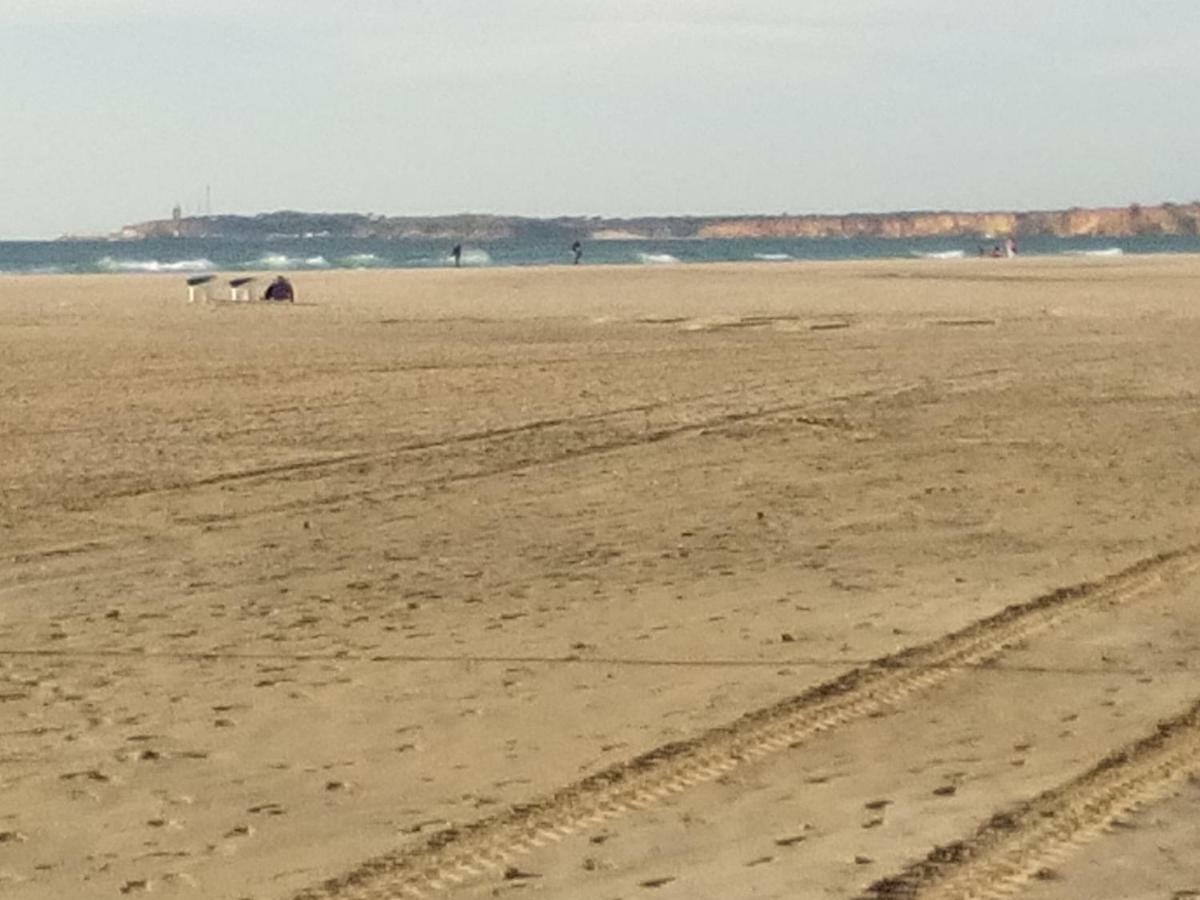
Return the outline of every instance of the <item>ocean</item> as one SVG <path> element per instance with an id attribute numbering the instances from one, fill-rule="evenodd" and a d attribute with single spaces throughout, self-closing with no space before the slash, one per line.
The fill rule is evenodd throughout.
<path id="1" fill-rule="evenodd" d="M 313 237 L 254 240 L 210 239 L 157 239 L 138 241 L 73 241 L 0 242 L 0 274 L 146 273 L 261 272 L 297 270 L 451 267 L 451 241 L 395 240 Z M 976 238 L 940 238 L 932 239 L 739 239 L 717 240 L 599 240 L 584 243 L 582 265 L 664 265 L 738 261 L 768 264 L 797 260 L 942 259 L 948 262 L 978 256 L 981 247 L 989 254 L 996 241 Z M 1123 238 L 1092 237 L 1084 238 L 1027 237 L 1020 242 L 1020 256 L 1109 256 L 1200 252 L 1200 236 L 1139 236 Z M 463 244 L 462 265 L 469 267 L 571 265 L 571 247 L 528 240 L 499 240 Z"/>

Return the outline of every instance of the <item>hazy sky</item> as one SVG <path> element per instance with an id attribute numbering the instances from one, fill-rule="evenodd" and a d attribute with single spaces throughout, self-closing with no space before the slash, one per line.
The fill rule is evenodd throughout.
<path id="1" fill-rule="evenodd" d="M 279 209 L 425 214 L 477 211 L 536 215 L 859 211 L 910 208 L 1040 208 L 1200 198 L 1200 3 L 1195 0 L 656 0 L 62 0 L 0 0 L 0 239 L 112 230 L 127 222 L 167 216 L 175 201 L 197 213 L 211 184 L 213 212 L 255 212 Z"/>

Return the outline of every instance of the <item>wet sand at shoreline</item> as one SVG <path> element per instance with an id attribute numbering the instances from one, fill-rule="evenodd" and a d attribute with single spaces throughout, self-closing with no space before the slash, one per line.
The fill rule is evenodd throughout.
<path id="1" fill-rule="evenodd" d="M 220 898 L 383 897 L 439 880 L 448 897 L 852 897 L 1020 804 L 1067 784 L 1200 700 L 1196 552 L 1200 505 L 1200 257 L 314 273 L 296 275 L 298 304 L 189 303 L 179 276 L 0 277 L 0 893 L 19 899 L 138 895 Z M 1124 896 L 1169 897 L 1200 890 L 1200 862 L 1179 849 L 1195 829 L 1191 781 L 1158 784 L 1148 773 L 1119 829 L 1019 877 L 1028 897 L 1091 896 L 1114 872 Z M 741 716 L 785 704 L 874 660 L 935 643 L 1008 607 L 1087 582 L 1052 617 L 1031 609 L 1027 628 L 931 666 L 938 678 L 876 690 L 841 718 L 768 745 Z M 652 798 L 601 814 L 594 773 L 642 779 L 660 762 L 625 764 L 680 741 L 705 756 Z M 562 834 L 521 848 L 499 823 L 440 840 L 467 861 L 455 884 L 425 843 L 438 834 L 536 803 Z M 375 856 L 403 849 L 389 889 L 369 877 L 319 888 Z"/>

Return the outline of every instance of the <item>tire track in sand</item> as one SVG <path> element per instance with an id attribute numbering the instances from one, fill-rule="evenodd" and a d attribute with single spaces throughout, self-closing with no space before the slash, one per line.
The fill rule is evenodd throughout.
<path id="1" fill-rule="evenodd" d="M 504 868 L 518 856 L 634 810 L 646 808 L 696 785 L 714 780 L 737 767 L 809 739 L 815 735 L 887 709 L 950 678 L 956 671 L 992 660 L 1012 644 L 1050 628 L 1068 616 L 1094 605 L 1128 603 L 1156 589 L 1167 580 L 1188 576 L 1200 568 L 1200 544 L 1150 557 L 1099 580 L 1066 587 L 1010 607 L 950 634 L 858 667 L 835 679 L 710 730 L 690 740 L 668 744 L 608 768 L 530 803 L 517 805 L 491 817 L 435 834 L 422 846 L 400 850 L 368 860 L 351 871 L 299 892 L 293 900 L 381 900 L 399 897 L 421 897 Z"/>
<path id="2" fill-rule="evenodd" d="M 1008 381 L 1008 370 L 990 368 L 953 375 L 936 382 L 926 380 L 892 385 L 878 385 L 845 393 L 784 403 L 761 403 L 751 409 L 739 409 L 703 414 L 654 428 L 640 428 L 633 436 L 600 437 L 542 458 L 525 459 L 516 463 L 427 479 L 423 484 L 446 484 L 474 480 L 593 455 L 636 448 L 682 435 L 790 414 L 796 423 L 815 428 L 855 432 L 856 426 L 836 416 L 817 415 L 813 410 L 853 400 L 875 400 L 896 397 L 931 387 L 940 387 L 952 393 L 971 392 Z M 275 479 L 357 465 L 389 462 L 417 452 L 442 450 L 592 424 L 609 424 L 620 418 L 662 410 L 684 410 L 690 406 L 728 397 L 745 399 L 746 387 L 740 386 L 664 401 L 652 401 L 570 416 L 548 417 L 501 427 L 466 432 L 404 443 L 386 449 L 353 451 L 215 473 L 210 475 L 151 486 L 135 485 L 89 498 L 89 502 L 186 492 L 193 489 L 261 479 Z M 356 495 L 343 495 L 333 500 L 343 500 Z M 762 384 L 758 388 L 780 387 L 776 385 Z"/>
<path id="3" fill-rule="evenodd" d="M 926 859 L 907 868 L 901 874 L 875 882 L 859 900 L 988 900 L 1009 896 L 1041 871 L 1113 825 L 1118 816 L 1161 797 L 1174 782 L 1200 769 L 1200 701 L 1181 715 L 1160 723 L 1154 733 L 1109 755 L 1085 773 L 1010 810 L 996 814 L 967 839 L 936 848 Z"/>

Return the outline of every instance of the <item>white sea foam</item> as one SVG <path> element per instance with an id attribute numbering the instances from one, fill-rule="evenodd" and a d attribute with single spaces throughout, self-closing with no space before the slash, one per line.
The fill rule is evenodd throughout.
<path id="1" fill-rule="evenodd" d="M 1101 249 L 1087 250 L 1076 250 L 1066 251 L 1065 255 L 1073 256 L 1092 257 L 1113 257 L 1125 255 L 1123 249 L 1118 247 L 1110 247 Z"/>
<path id="2" fill-rule="evenodd" d="M 753 258 L 764 261 L 782 261 L 794 259 L 792 255 L 785 253 L 765 253 L 755 253 Z"/>
<path id="3" fill-rule="evenodd" d="M 0 269 L 0 276 L 46 275 L 65 274 L 66 270 L 62 267 L 58 266 L 35 266 L 29 268 L 7 269 Z"/>
<path id="4" fill-rule="evenodd" d="M 933 251 L 927 252 L 911 251 L 913 256 L 924 259 L 946 260 L 953 259 L 964 259 L 967 253 L 963 250 Z"/>
<path id="5" fill-rule="evenodd" d="M 377 265 L 381 262 L 380 257 L 372 253 L 359 253 L 340 258 L 338 262 L 342 265 L 358 268 L 368 267 Z"/>
<path id="6" fill-rule="evenodd" d="M 282 254 L 268 254 L 252 262 L 241 267 L 244 268 L 263 268 L 275 270 L 309 268 L 330 268 L 330 263 L 324 256 L 298 257 L 293 257 Z"/>
<path id="7" fill-rule="evenodd" d="M 638 253 L 637 258 L 642 264 L 657 265 L 676 264 L 680 262 L 678 258 L 672 255 L 664 253 Z"/>
<path id="8" fill-rule="evenodd" d="M 492 264 L 492 258 L 486 251 L 478 248 L 472 248 L 468 249 L 464 249 L 461 256 L 461 264 L 465 266 L 488 266 Z M 452 261 L 452 257 L 445 258 Z"/>
<path id="9" fill-rule="evenodd" d="M 98 261 L 97 265 L 100 270 L 114 272 L 145 272 L 149 273 L 172 272 L 201 272 L 215 269 L 213 262 L 205 258 L 173 261 L 168 262 L 157 260 L 126 260 L 105 256 Z"/>

